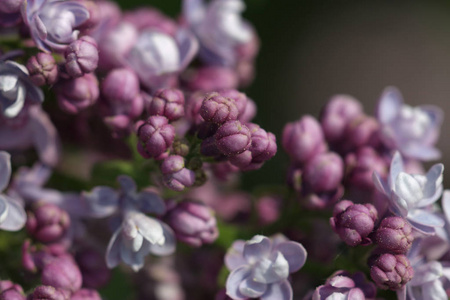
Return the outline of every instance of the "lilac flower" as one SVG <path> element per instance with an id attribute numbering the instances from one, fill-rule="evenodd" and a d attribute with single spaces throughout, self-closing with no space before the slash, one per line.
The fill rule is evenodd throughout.
<path id="1" fill-rule="evenodd" d="M 88 36 L 85 36 L 73 42 L 66 48 L 65 53 L 65 65 L 67 73 L 72 77 L 80 77 L 87 73 L 93 72 L 97 67 L 99 56 L 96 42 L 93 38 Z"/>
<path id="2" fill-rule="evenodd" d="M 11 61 L 0 61 L 0 107 L 2 115 L 8 118 L 16 117 L 22 110 L 27 100 L 30 103 L 40 103 L 44 101 L 44 96 L 41 90 L 32 83 L 28 75 L 28 71 L 24 66 Z"/>
<path id="3" fill-rule="evenodd" d="M 79 31 L 75 29 L 81 25 L 89 19 L 89 13 L 85 6 L 80 1 L 31 0 L 27 0 L 22 6 L 22 15 L 25 22 L 30 28 L 31 35 L 38 48 L 45 52 L 50 52 L 53 50 L 60 52 L 64 52 L 68 45 L 78 39 Z"/>
<path id="4" fill-rule="evenodd" d="M 358 299 L 375 299 L 376 293 L 376 288 L 374 284 L 366 281 L 365 275 L 361 272 L 358 272 L 352 275 L 345 271 L 337 271 L 329 278 L 327 280 L 325 284 L 317 287 L 312 296 L 312 300 L 320 300 L 343 299 L 355 300 Z"/>
<path id="5" fill-rule="evenodd" d="M 58 70 L 57 65 L 52 55 L 47 53 L 40 52 L 36 55 L 31 57 L 27 62 L 26 66 L 30 74 L 30 78 L 32 82 L 38 86 L 41 86 L 45 84 L 49 85 L 53 85 L 56 81 L 58 76 Z"/>
<path id="6" fill-rule="evenodd" d="M 145 214 L 134 211 L 130 211 L 126 215 L 120 227 L 116 230 L 109 243 L 106 254 L 106 260 L 108 268 L 113 268 L 118 265 L 121 260 L 132 267 L 133 271 L 137 271 L 144 266 L 144 257 L 150 253 L 157 255 L 167 255 L 172 254 L 175 250 L 176 241 L 173 232 L 169 226 L 158 220 L 147 216 Z"/>
<path id="7" fill-rule="evenodd" d="M 390 148 L 399 150 L 404 157 L 427 161 L 441 158 L 441 152 L 434 147 L 439 136 L 440 128 L 443 118 L 443 111 L 437 107 L 429 105 L 418 106 L 413 108 L 403 103 L 403 99 L 399 91 L 392 87 L 387 87 L 383 93 L 379 102 L 377 114 L 378 119 L 381 124 L 381 138 L 385 145 Z"/>
<path id="8" fill-rule="evenodd" d="M 188 23 L 198 38 L 201 44 L 200 55 L 203 60 L 209 64 L 229 66 L 235 67 L 242 55 L 239 51 L 239 48 L 251 43 L 256 39 L 254 31 L 250 24 L 243 20 L 240 14 L 245 8 L 244 2 L 240 0 L 217 0 L 211 1 L 207 6 L 203 0 L 183 0 L 183 13 Z"/>
<path id="9" fill-rule="evenodd" d="M 426 208 L 437 201 L 440 197 L 443 190 L 442 183 L 444 166 L 441 164 L 436 164 L 432 166 L 426 175 L 412 175 L 404 172 L 404 168 L 402 158 L 399 152 L 396 152 L 391 162 L 390 171 L 387 182 L 382 179 L 378 173 L 374 172 L 374 182 L 378 189 L 388 197 L 391 211 L 396 215 L 407 219 L 417 231 L 427 234 L 435 234 L 435 227 L 444 227 L 444 221 L 433 213 L 429 212 Z"/>
<path id="10" fill-rule="evenodd" d="M 14 199 L 9 197 L 4 194 L 0 194 L 0 229 L 10 231 L 17 231 L 21 229 L 25 224 L 26 220 L 26 214 L 22 206 Z M 0 192 L 4 190 L 7 186 L 9 182 L 11 174 L 10 155 L 6 152 L 0 150 Z"/>
<path id="11" fill-rule="evenodd" d="M 257 235 L 247 242 L 241 240 L 235 241 L 232 246 L 228 251 L 225 258 L 225 263 L 231 273 L 228 277 L 226 284 L 227 295 L 236 300 L 260 297 L 261 300 L 292 300 L 293 294 L 288 278 L 289 274 L 297 271 L 304 265 L 307 255 L 306 251 L 300 243 L 289 241 L 281 237 L 276 237 L 271 240 L 265 236 Z"/>

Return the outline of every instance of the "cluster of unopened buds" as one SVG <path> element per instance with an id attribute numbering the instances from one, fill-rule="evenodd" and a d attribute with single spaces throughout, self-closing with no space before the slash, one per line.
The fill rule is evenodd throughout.
<path id="1" fill-rule="evenodd" d="M 409 107 L 395 88 L 385 88 L 374 117 L 365 114 L 359 102 L 346 94 L 333 97 L 323 109 L 318 120 L 309 115 L 285 126 L 280 141 L 290 160 L 286 184 L 248 189 L 239 186 L 240 173 L 258 170 L 278 152 L 275 135 L 252 122 L 259 103 L 238 90 L 251 83 L 259 41 L 254 28 L 240 16 L 245 7 L 243 0 L 183 0 L 182 15 L 177 21 L 150 7 L 122 12 L 114 2 L 106 0 L 1 0 L 0 11 L 0 300 L 86 300 L 131 298 L 165 300 L 202 299 L 267 300 L 318 299 L 375 299 L 378 293 L 389 298 L 396 292 L 399 300 L 446 299 L 450 286 L 450 191 L 443 191 L 443 165 L 438 163 L 425 172 L 421 163 L 441 158 L 436 146 L 443 117 L 441 110 L 433 106 Z M 115 274 L 110 270 L 121 265 Z"/>

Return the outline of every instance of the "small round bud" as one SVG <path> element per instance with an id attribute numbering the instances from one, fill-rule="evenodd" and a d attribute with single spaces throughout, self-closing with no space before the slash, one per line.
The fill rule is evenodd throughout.
<path id="1" fill-rule="evenodd" d="M 216 141 L 217 147 L 224 155 L 231 156 L 239 154 L 250 148 L 251 144 L 251 135 L 250 131 L 247 126 L 240 123 L 242 122 L 235 120 L 237 121 L 229 121 L 223 124 L 217 131 L 214 136 Z"/>
<path id="2" fill-rule="evenodd" d="M 316 156 L 310 161 L 308 161 L 305 167 L 303 177 L 304 185 L 307 190 L 315 193 L 335 190 L 340 184 L 343 178 L 344 166 L 343 162 L 340 156 L 332 152 L 328 152 Z"/>
<path id="3" fill-rule="evenodd" d="M 58 103 L 61 109 L 68 113 L 75 114 L 93 105 L 97 100 L 99 96 L 99 90 L 98 83 L 97 79 L 95 75 L 89 73 L 81 77 L 73 79 L 65 80 L 58 82 L 55 86 L 55 90 L 57 95 Z"/>
<path id="4" fill-rule="evenodd" d="M 228 121 L 238 119 L 239 111 L 234 100 L 233 99 L 221 96 L 219 93 L 211 93 L 205 98 L 202 104 L 200 111 L 201 116 L 207 121 L 213 123 L 222 124 Z"/>
<path id="5" fill-rule="evenodd" d="M 53 287 L 62 289 L 74 292 L 80 289 L 82 284 L 82 275 L 77 265 L 71 256 L 67 254 L 56 258 L 44 266 L 42 273 L 41 280 L 44 285 L 49 285 Z"/>
<path id="6" fill-rule="evenodd" d="M 64 237 L 70 225 L 70 218 L 67 212 L 61 209 L 57 205 L 41 202 L 36 204 L 31 211 L 28 211 L 28 216 L 26 226 L 28 233 L 39 242 L 46 243 L 56 242 L 57 241 Z"/>
<path id="7" fill-rule="evenodd" d="M 405 284 L 411 280 L 414 275 L 414 271 L 408 259 L 405 255 L 396 255 L 388 253 L 384 253 L 374 260 L 371 265 L 370 272 L 371 277 L 378 287 L 382 289 L 398 290 L 404 287 Z"/>
<path id="8" fill-rule="evenodd" d="M 414 239 L 412 232 L 412 228 L 410 224 L 404 219 L 400 217 L 389 217 L 382 220 L 378 229 L 375 234 L 375 240 L 379 247 L 384 250 L 394 253 L 401 254 L 405 254 L 410 248 Z"/>
<path id="9" fill-rule="evenodd" d="M 170 121 L 176 120 L 184 116 L 184 108 L 185 100 L 182 91 L 175 89 L 159 89 L 156 93 L 152 99 L 147 109 L 148 113 L 151 115 L 159 115 L 164 116 Z"/>
<path id="10" fill-rule="evenodd" d="M 138 140 L 138 150 L 144 151 L 139 153 L 145 157 L 161 158 L 159 157 L 170 148 L 173 142 L 175 137 L 175 130 L 173 126 L 168 123 L 168 118 L 161 116 L 151 116 L 140 126 L 137 132 Z"/>
<path id="11" fill-rule="evenodd" d="M 67 48 L 65 52 L 65 70 L 70 76 L 74 78 L 83 76 L 84 74 L 93 72 L 97 68 L 99 57 L 96 41 L 92 37 L 88 36 L 83 36 L 70 44 Z"/>
<path id="12" fill-rule="evenodd" d="M 163 175 L 163 181 L 166 186 L 171 189 L 177 191 L 182 191 L 186 187 L 192 186 L 195 182 L 195 173 L 191 170 L 185 168 L 184 158 L 180 156 L 176 155 L 171 155 L 164 159 L 161 165 L 161 171 Z"/>
<path id="13" fill-rule="evenodd" d="M 55 61 L 52 55 L 47 53 L 40 52 L 36 55 L 31 57 L 27 62 L 26 66 L 29 72 L 31 81 L 37 86 L 41 86 L 46 84 L 48 85 L 52 85 L 56 82 L 58 75 L 58 69 Z"/>

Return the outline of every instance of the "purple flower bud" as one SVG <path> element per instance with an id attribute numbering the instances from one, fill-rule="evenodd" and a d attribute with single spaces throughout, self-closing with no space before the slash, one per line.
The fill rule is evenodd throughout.
<path id="1" fill-rule="evenodd" d="M 21 286 L 12 282 L 8 280 L 1 280 L 0 283 L 0 293 L 7 290 L 11 289 L 15 289 L 23 292 L 23 290 Z"/>
<path id="2" fill-rule="evenodd" d="M 345 95 L 337 95 L 332 98 L 327 104 L 324 108 L 321 113 L 320 121 L 325 136 L 328 141 L 333 143 L 341 139 L 344 133 L 346 127 L 348 123 L 358 116 L 362 114 L 363 111 L 362 106 L 357 100 L 352 97 Z"/>
<path id="3" fill-rule="evenodd" d="M 16 289 L 12 288 L 13 289 L 6 290 L 0 293 L 0 300 L 26 300 L 25 296 L 24 296 L 23 292 L 17 291 Z"/>
<path id="4" fill-rule="evenodd" d="M 282 199 L 281 197 L 273 195 L 267 195 L 259 198 L 256 205 L 256 209 L 258 213 L 258 218 L 260 222 L 264 225 L 271 224 L 278 220 L 280 214 Z"/>
<path id="5" fill-rule="evenodd" d="M 200 111 L 201 107 L 206 96 L 205 92 L 199 91 L 194 93 L 191 96 L 186 99 L 185 110 L 185 116 L 187 120 L 188 120 L 195 125 L 203 124 L 204 120 L 200 113 Z"/>
<path id="6" fill-rule="evenodd" d="M 44 267 L 41 278 L 42 284 L 52 286 L 56 288 L 63 289 L 73 292 L 77 291 L 81 288 L 82 282 L 82 275 L 77 265 L 71 256 L 67 254 L 57 258 L 52 261 L 45 266 Z"/>
<path id="7" fill-rule="evenodd" d="M 74 78 L 83 76 L 84 74 L 93 72 L 97 68 L 99 57 L 96 41 L 92 37 L 88 36 L 84 36 L 79 39 L 73 42 L 66 48 L 65 53 L 65 57 L 66 61 L 65 64 L 66 70 L 69 75 Z"/>
<path id="8" fill-rule="evenodd" d="M 345 131 L 345 140 L 341 146 L 345 152 L 346 151 L 356 149 L 363 146 L 378 146 L 378 140 L 379 122 L 374 118 L 362 114 L 355 118 L 347 124 Z"/>
<path id="9" fill-rule="evenodd" d="M 312 160 L 308 161 L 305 167 L 303 176 L 304 186 L 307 191 L 311 191 L 315 193 L 335 190 L 340 184 L 343 177 L 344 166 L 341 157 L 335 153 L 330 152 L 317 155 Z"/>
<path id="10" fill-rule="evenodd" d="M 293 161 L 303 163 L 313 158 L 313 157 L 326 151 L 327 147 L 324 138 L 322 130 L 319 123 L 312 117 L 307 115 L 295 122 L 286 124 L 283 130 L 282 140 L 282 144 L 285 150 Z"/>
<path id="11" fill-rule="evenodd" d="M 103 255 L 96 251 L 92 249 L 87 249 L 81 251 L 77 253 L 75 258 L 82 274 L 83 282 L 84 287 L 96 289 L 105 286 L 109 282 L 111 275 L 111 271 L 106 265 Z"/>
<path id="12" fill-rule="evenodd" d="M 251 135 L 250 131 L 247 126 L 243 125 L 240 121 L 235 120 L 233 121 L 229 121 L 223 124 L 217 131 L 214 136 L 218 149 L 225 155 L 229 156 L 233 156 L 241 153 L 248 149 L 251 145 Z"/>
<path id="13" fill-rule="evenodd" d="M 95 75 L 88 73 L 81 77 L 73 79 L 65 80 L 57 83 L 55 90 L 57 94 L 58 103 L 61 109 L 68 113 L 75 114 L 93 105 L 97 100 L 99 96 L 99 88 L 97 79 Z"/>
<path id="14" fill-rule="evenodd" d="M 398 290 L 402 288 L 405 284 L 411 280 L 414 275 L 414 271 L 408 259 L 405 255 L 395 255 L 388 253 L 384 253 L 374 260 L 371 264 L 370 273 L 372 280 L 376 283 L 379 288 L 383 289 Z"/>
<path id="15" fill-rule="evenodd" d="M 71 300 L 101 300 L 101 298 L 97 291 L 89 289 L 81 289 L 73 294 L 70 299 Z"/>
<path id="16" fill-rule="evenodd" d="M 248 98 L 247 97 L 247 102 L 246 107 L 243 113 L 239 115 L 239 118 L 237 119 L 243 123 L 245 123 L 250 122 L 256 115 L 257 111 L 257 107 L 255 102 L 252 99 Z"/>
<path id="17" fill-rule="evenodd" d="M 173 126 L 168 123 L 168 119 L 163 116 L 151 116 L 140 126 L 137 132 L 138 140 L 138 150 L 140 150 L 140 154 L 145 157 L 149 157 L 158 158 L 171 146 L 174 140 L 175 134 L 175 130 Z"/>
<path id="18" fill-rule="evenodd" d="M 379 247 L 387 251 L 398 254 L 405 254 L 410 248 L 414 239 L 412 232 L 412 228 L 410 224 L 403 218 L 399 217 L 389 217 L 382 220 L 380 225 L 375 234 L 375 240 Z"/>
<path id="19" fill-rule="evenodd" d="M 330 223 L 334 230 L 348 246 L 366 245 L 371 243 L 371 240 L 367 236 L 373 231 L 375 222 L 378 214 L 376 208 L 370 204 L 352 204 L 351 201 L 342 201 L 345 203 L 337 204 L 334 210 L 333 216 L 330 220 Z"/>
<path id="20" fill-rule="evenodd" d="M 189 90 L 194 91 L 198 91 L 198 90 L 210 92 L 225 89 L 232 89 L 238 87 L 238 79 L 236 74 L 234 70 L 230 68 L 226 67 L 218 66 L 205 66 L 207 67 L 202 67 L 195 70 L 189 70 L 184 74 L 182 79 Z"/>
<path id="21" fill-rule="evenodd" d="M 177 238 L 178 239 L 192 246 L 199 247 L 205 243 L 211 243 L 215 241 L 219 234 L 216 223 L 216 220 L 214 216 L 214 211 L 209 207 L 199 202 L 185 201 L 178 204 L 168 213 L 167 222 L 173 229 Z"/>
<path id="22" fill-rule="evenodd" d="M 70 292 L 50 286 L 42 285 L 44 286 L 38 286 L 34 291 L 27 299 L 28 300 L 69 300 L 70 296 Z"/>
<path id="23" fill-rule="evenodd" d="M 56 81 L 58 74 L 58 69 L 55 61 L 52 55 L 47 53 L 40 52 L 36 55 L 31 57 L 27 62 L 26 66 L 30 74 L 31 81 L 37 86 L 41 86 L 46 84 L 49 85 L 53 85 Z"/>
<path id="24" fill-rule="evenodd" d="M 20 8 L 24 0 L 2 0 L 0 3 L 0 11 L 1 13 L 12 14 L 20 11 Z"/>
<path id="25" fill-rule="evenodd" d="M 243 113 L 244 114 L 247 107 L 248 98 L 247 97 L 244 93 L 239 92 L 238 90 L 232 89 L 228 89 L 226 90 L 222 90 L 218 93 L 222 96 L 233 100 L 239 112 L 239 119 Z"/>
<path id="26" fill-rule="evenodd" d="M 52 261 L 56 258 L 61 256 L 66 255 L 66 250 L 64 246 L 60 244 L 53 244 L 49 246 L 40 247 L 39 251 L 36 246 L 32 245 L 30 240 L 25 240 L 22 246 L 22 265 L 24 269 L 32 273 L 42 270 L 43 267 Z"/>
<path id="27" fill-rule="evenodd" d="M 41 202 L 36 204 L 32 211 L 29 211 L 26 226 L 28 233 L 37 240 L 43 243 L 49 243 L 54 242 L 62 238 L 70 225 L 70 218 L 66 211 L 53 204 Z"/>
<path id="28" fill-rule="evenodd" d="M 182 91 L 175 89 L 161 89 L 156 92 L 149 105 L 147 110 L 150 115 L 158 115 L 165 116 L 169 121 L 173 121 L 178 119 L 184 116 L 184 106 L 185 100 Z"/>
<path id="29" fill-rule="evenodd" d="M 352 187 L 358 187 L 366 189 L 370 189 L 374 188 L 374 185 L 372 177 L 374 170 L 384 178 L 387 174 L 388 167 L 386 162 L 373 148 L 369 147 L 363 147 L 354 152 L 350 153 L 345 157 L 346 173 L 346 177 L 345 179 L 347 184 Z"/>
<path id="30" fill-rule="evenodd" d="M 208 94 L 204 100 L 200 110 L 200 114 L 206 121 L 221 124 L 231 120 L 236 120 L 239 114 L 239 111 L 234 100 L 230 98 L 224 97 L 219 94 L 214 92 L 215 93 Z"/>
<path id="31" fill-rule="evenodd" d="M 176 155 L 171 155 L 165 158 L 161 166 L 161 171 L 163 175 L 163 181 L 166 186 L 171 189 L 177 191 L 182 191 L 185 187 L 189 187 L 193 185 L 195 181 L 195 173 L 191 170 L 185 168 L 184 159 L 183 157 Z"/>
<path id="32" fill-rule="evenodd" d="M 101 88 L 102 94 L 109 102 L 130 102 L 139 94 L 140 90 L 139 80 L 135 72 L 129 69 L 125 68 L 118 68 L 118 69 L 111 70 L 101 84 Z"/>

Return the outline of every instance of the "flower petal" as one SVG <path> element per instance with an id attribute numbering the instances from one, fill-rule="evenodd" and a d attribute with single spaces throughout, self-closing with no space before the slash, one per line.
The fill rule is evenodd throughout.
<path id="1" fill-rule="evenodd" d="M 89 214 L 91 217 L 100 218 L 106 217 L 111 215 L 117 210 L 119 202 L 119 194 L 113 189 L 109 187 L 103 186 L 99 186 L 94 188 L 91 192 L 82 192 L 82 197 L 86 202 L 89 208 Z"/>
<path id="2" fill-rule="evenodd" d="M 148 191 L 143 191 L 138 194 L 136 199 L 137 205 L 140 211 L 146 213 L 152 213 L 158 215 L 163 215 L 166 211 L 166 206 L 163 200 L 160 196 L 155 193 Z"/>
<path id="3" fill-rule="evenodd" d="M 439 280 L 434 280 L 423 285 L 422 290 L 423 295 L 426 295 L 427 299 L 440 300 L 447 300 L 448 298 L 447 294 L 443 286 L 443 283 Z"/>
<path id="4" fill-rule="evenodd" d="M 392 187 L 396 181 L 397 176 L 402 172 L 404 171 L 404 166 L 402 158 L 399 152 L 397 151 L 395 152 L 390 165 L 389 178 L 390 181 L 388 185 Z"/>
<path id="5" fill-rule="evenodd" d="M 15 200 L 4 195 L 8 208 L 7 215 L 5 219 L 0 224 L 0 229 L 11 231 L 17 231 L 24 227 L 27 217 L 26 213 L 23 207 Z"/>
<path id="6" fill-rule="evenodd" d="M 241 282 L 239 286 L 239 290 L 241 294 L 251 298 L 255 298 L 259 297 L 265 292 L 267 288 L 266 284 L 253 281 L 249 276 Z"/>
<path id="7" fill-rule="evenodd" d="M 268 284 L 278 282 L 287 278 L 289 274 L 289 265 L 287 261 L 279 251 L 275 251 L 277 252 L 272 253 L 270 259 L 264 258 L 260 259 L 254 266 L 252 276 L 255 281 Z"/>
<path id="8" fill-rule="evenodd" d="M 242 300 L 248 298 L 240 292 L 239 287 L 242 281 L 243 281 L 252 274 L 250 270 L 247 266 L 243 266 L 236 269 L 230 273 L 227 279 L 226 284 L 226 294 L 231 298 L 235 300 Z"/>
<path id="9" fill-rule="evenodd" d="M 450 222 L 450 190 L 445 190 L 443 194 L 442 201 L 442 205 L 444 213 L 448 222 Z"/>
<path id="10" fill-rule="evenodd" d="M 400 92 L 397 88 L 393 87 L 388 87 L 384 89 L 384 90 L 379 101 L 377 111 L 377 117 L 381 123 L 388 123 L 395 119 L 399 112 L 403 103 L 403 98 Z"/>
<path id="11" fill-rule="evenodd" d="M 3 191 L 8 185 L 10 180 L 11 172 L 10 155 L 9 153 L 4 151 L 0 151 L 0 191 Z"/>
<path id="12" fill-rule="evenodd" d="M 425 283 L 432 282 L 437 280 L 442 276 L 443 272 L 442 264 L 436 261 L 432 261 L 415 268 L 414 273 L 415 273 L 409 284 L 412 286 L 420 286 L 424 284 Z"/>
<path id="13" fill-rule="evenodd" d="M 246 260 L 250 263 L 252 263 L 259 260 L 264 257 L 267 257 L 270 253 L 271 247 L 271 243 L 270 239 L 264 236 L 260 235 L 256 235 L 250 240 L 245 243 L 243 251 L 243 255 Z"/>
<path id="14" fill-rule="evenodd" d="M 175 235 L 172 229 L 166 224 L 162 222 L 160 222 L 160 224 L 163 230 L 164 240 L 164 244 L 154 244 L 150 245 L 150 252 L 153 254 L 161 256 L 169 255 L 174 253 L 175 252 L 176 244 L 176 240 Z"/>
<path id="15" fill-rule="evenodd" d="M 107 267 L 111 269 L 112 268 L 116 267 L 120 262 L 121 258 L 120 253 L 121 239 L 120 235 L 122 228 L 123 227 L 119 227 L 114 233 L 110 240 L 106 251 L 106 255 L 105 255 Z"/>
<path id="16" fill-rule="evenodd" d="M 276 250 L 280 251 L 289 264 L 289 274 L 297 271 L 305 264 L 307 256 L 307 251 L 300 243 L 289 241 L 278 244 L 277 248 L 276 246 Z"/>
<path id="17" fill-rule="evenodd" d="M 274 283 L 270 285 L 269 286 L 266 292 L 262 295 L 260 299 L 263 300 L 291 300 L 293 299 L 293 295 L 292 288 L 290 284 L 287 280 L 285 280 L 279 283 Z"/>
<path id="18" fill-rule="evenodd" d="M 395 183 L 395 193 L 403 200 L 407 202 L 408 210 L 415 207 L 416 203 L 423 199 L 423 193 L 420 185 L 418 181 L 414 179 L 414 177 L 406 173 L 402 172 L 397 176 Z"/>
<path id="19" fill-rule="evenodd" d="M 242 240 L 238 240 L 234 242 L 233 242 L 232 246 L 229 248 L 225 256 L 225 264 L 227 268 L 231 271 L 241 266 L 246 264 L 246 261 L 243 256 L 243 251 L 245 243 L 246 242 Z"/>
<path id="20" fill-rule="evenodd" d="M 408 219 L 417 223 L 428 226 L 437 227 L 442 227 L 445 225 L 445 221 L 442 218 L 435 214 L 426 211 L 421 209 L 416 209 L 408 212 Z"/>
<path id="21" fill-rule="evenodd" d="M 139 233 L 147 240 L 152 244 L 158 244 L 162 245 L 164 242 L 164 236 L 162 224 L 158 221 L 141 213 L 135 213 L 131 217 L 135 224 L 137 228 Z"/>
<path id="22" fill-rule="evenodd" d="M 137 187 L 135 181 L 129 176 L 125 175 L 121 175 L 117 177 L 117 180 L 122 190 L 125 194 L 131 193 L 135 193 L 137 189 Z"/>

